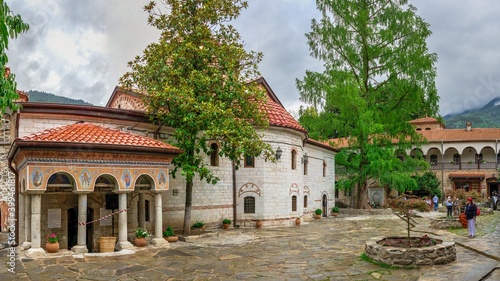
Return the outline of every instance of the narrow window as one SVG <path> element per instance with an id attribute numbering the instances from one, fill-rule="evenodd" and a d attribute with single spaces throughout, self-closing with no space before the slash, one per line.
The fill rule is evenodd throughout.
<path id="1" fill-rule="evenodd" d="M 454 164 L 457 165 L 461 162 L 461 159 L 460 154 L 454 154 L 453 159 Z"/>
<path id="2" fill-rule="evenodd" d="M 437 165 L 437 156 L 436 154 L 432 154 L 430 157 L 430 165 L 433 166 Z"/>
<path id="3" fill-rule="evenodd" d="M 253 156 L 245 156 L 244 168 L 245 167 L 254 167 L 254 160 L 255 160 Z"/>
<path id="4" fill-rule="evenodd" d="M 304 175 L 307 175 L 308 173 L 308 161 L 304 160 Z"/>
<path id="5" fill-rule="evenodd" d="M 297 211 L 297 196 L 293 195 L 295 196 L 292 196 L 292 210 L 293 212 Z"/>
<path id="6" fill-rule="evenodd" d="M 475 161 L 476 164 L 481 163 L 482 163 L 483 159 L 483 155 L 481 152 L 480 154 L 476 154 Z"/>
<path id="7" fill-rule="evenodd" d="M 244 213 L 255 213 L 255 197 L 251 196 L 246 196 L 248 197 L 244 197 Z"/>
<path id="8" fill-rule="evenodd" d="M 210 161 L 210 165 L 213 166 L 219 166 L 219 148 L 217 144 L 216 143 L 212 143 L 210 147 L 211 147 Z"/>
<path id="9" fill-rule="evenodd" d="M 150 220 L 150 202 L 149 200 L 145 200 L 145 221 L 149 222 Z"/>
<path id="10" fill-rule="evenodd" d="M 308 208 L 308 196 L 306 195 L 304 195 L 304 208 Z"/>
<path id="11" fill-rule="evenodd" d="M 291 166 L 292 170 L 296 170 L 296 156 L 297 154 L 295 150 L 292 150 L 291 155 Z"/>
<path id="12" fill-rule="evenodd" d="M 326 177 L 326 161 L 323 161 L 323 177 Z"/>

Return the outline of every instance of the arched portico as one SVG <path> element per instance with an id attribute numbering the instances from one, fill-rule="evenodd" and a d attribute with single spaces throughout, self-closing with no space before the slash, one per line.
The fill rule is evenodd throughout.
<path id="1" fill-rule="evenodd" d="M 88 252 L 87 225 L 92 224 L 93 237 L 92 248 L 97 248 L 96 242 L 100 236 L 112 236 L 115 226 L 105 218 L 118 218 L 118 237 L 117 250 L 133 247 L 128 240 L 127 199 L 128 194 L 147 192 L 155 194 L 155 240 L 161 237 L 162 200 L 160 193 L 169 189 L 168 169 L 173 156 L 179 153 L 179 150 L 161 142 L 154 140 L 92 125 L 77 123 L 49 133 L 43 137 L 44 141 L 38 140 L 39 135 L 15 141 L 8 158 L 19 175 L 17 183 L 31 206 L 30 211 L 25 213 L 23 221 L 30 221 L 29 233 L 25 233 L 27 242 L 31 244 L 30 254 L 44 253 L 45 237 L 52 232 L 59 236 L 63 243 L 68 246 L 68 210 L 77 206 L 77 244 L 71 248 L 74 252 L 83 253 Z M 66 143 L 45 141 L 51 139 L 51 133 L 64 135 L 77 132 L 79 137 L 85 138 L 85 144 L 90 141 L 81 130 L 98 135 L 117 135 L 113 139 L 135 143 L 151 143 L 152 147 L 144 147 L 118 143 L 103 144 L 90 142 L 87 149 L 83 149 L 80 141 L 76 140 Z M 114 215 L 106 206 L 106 197 L 110 194 L 118 194 L 118 209 Z M 87 213 L 88 207 L 93 210 L 94 220 L 89 220 Z M 69 127 L 66 134 L 60 133 Z M 160 240 L 155 244 L 163 244 Z"/>

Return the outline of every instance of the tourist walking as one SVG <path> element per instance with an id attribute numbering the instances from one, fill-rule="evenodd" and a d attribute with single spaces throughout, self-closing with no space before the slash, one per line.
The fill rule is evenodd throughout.
<path id="1" fill-rule="evenodd" d="M 452 218 L 453 216 L 453 202 L 451 196 L 448 196 L 446 203 L 447 211 L 447 218 Z"/>
<path id="2" fill-rule="evenodd" d="M 439 199 L 436 194 L 433 198 L 434 206 L 434 210 L 437 211 L 438 209 L 438 201 Z"/>
<path id="3" fill-rule="evenodd" d="M 476 219 L 477 207 L 473 202 L 473 200 L 470 196 L 467 200 L 467 204 L 464 211 L 468 222 L 468 229 L 470 239 L 475 237 L 475 229 Z"/>

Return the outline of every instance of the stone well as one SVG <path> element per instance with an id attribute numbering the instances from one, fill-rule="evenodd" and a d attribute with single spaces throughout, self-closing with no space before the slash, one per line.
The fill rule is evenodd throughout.
<path id="1" fill-rule="evenodd" d="M 453 227 L 454 228 L 461 228 L 462 226 L 458 218 L 449 219 L 443 218 L 440 218 L 436 219 L 430 219 L 430 227 L 434 229 L 448 229 Z"/>
<path id="2" fill-rule="evenodd" d="M 415 248 L 403 248 L 379 245 L 378 242 L 384 239 L 384 237 L 375 237 L 366 242 L 365 247 L 365 252 L 368 257 L 375 261 L 396 266 L 428 266 L 451 263 L 456 260 L 456 255 L 455 242 L 443 242 L 439 244 L 427 247 Z"/>

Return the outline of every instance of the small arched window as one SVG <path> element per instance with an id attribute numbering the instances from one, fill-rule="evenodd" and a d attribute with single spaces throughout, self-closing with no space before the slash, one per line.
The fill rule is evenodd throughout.
<path id="1" fill-rule="evenodd" d="M 304 208 L 308 208 L 308 196 L 306 195 L 304 195 Z"/>
<path id="2" fill-rule="evenodd" d="M 297 152 L 294 150 L 292 150 L 291 153 L 291 168 L 292 170 L 296 170 L 296 160 Z"/>
<path id="3" fill-rule="evenodd" d="M 297 211 L 297 197 L 298 196 L 294 195 L 292 197 L 292 210 L 293 212 Z"/>
<path id="4" fill-rule="evenodd" d="M 455 165 L 458 165 L 461 161 L 461 159 L 460 154 L 454 154 L 453 157 L 453 161 Z"/>
<path id="5" fill-rule="evenodd" d="M 246 196 L 248 197 L 244 197 L 244 213 L 255 213 L 255 197 L 251 196 Z"/>
<path id="6" fill-rule="evenodd" d="M 433 166 L 437 165 L 437 156 L 436 154 L 432 154 L 430 157 L 430 165 Z"/>
<path id="7" fill-rule="evenodd" d="M 212 143 L 210 146 L 211 150 L 210 159 L 210 165 L 213 166 L 219 166 L 219 147 L 216 143 Z"/>
<path id="8" fill-rule="evenodd" d="M 327 164 L 326 166 L 326 161 L 323 161 L 323 177 L 326 177 L 326 170 Z"/>

